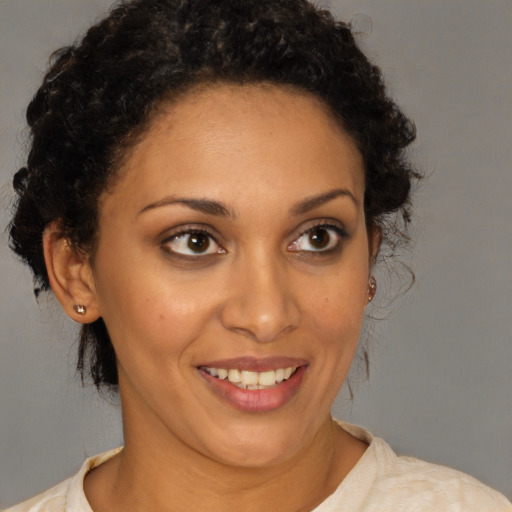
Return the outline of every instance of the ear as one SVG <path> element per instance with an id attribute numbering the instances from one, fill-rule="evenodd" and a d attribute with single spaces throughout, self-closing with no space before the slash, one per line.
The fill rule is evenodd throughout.
<path id="1" fill-rule="evenodd" d="M 376 223 L 369 228 L 368 233 L 368 238 L 370 261 L 369 261 L 371 269 L 374 265 L 379 253 L 382 241 L 382 231 L 380 227 Z"/>
<path id="2" fill-rule="evenodd" d="M 74 248 L 62 234 L 58 227 L 58 223 L 54 222 L 46 228 L 43 234 L 43 244 L 45 261 L 50 284 L 54 293 L 68 316 L 79 323 L 92 323 L 100 317 L 97 302 L 93 275 L 88 255 Z M 85 314 L 79 314 L 74 308 L 77 304 L 85 306 Z"/>
<path id="3" fill-rule="evenodd" d="M 370 274 L 368 277 L 368 283 L 367 296 L 365 305 L 368 305 L 373 299 L 375 295 L 377 283 L 374 277 L 371 273 L 373 266 L 374 266 L 379 253 L 382 241 L 382 230 L 377 224 L 373 224 L 368 230 L 369 259 L 369 268 Z"/>

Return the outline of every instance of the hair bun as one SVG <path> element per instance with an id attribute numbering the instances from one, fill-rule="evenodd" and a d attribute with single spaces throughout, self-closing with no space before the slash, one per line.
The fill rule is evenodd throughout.
<path id="1" fill-rule="evenodd" d="M 13 178 L 13 187 L 17 193 L 22 193 L 26 188 L 27 182 L 29 175 L 29 171 L 27 167 L 23 167 L 18 170 L 15 174 Z"/>

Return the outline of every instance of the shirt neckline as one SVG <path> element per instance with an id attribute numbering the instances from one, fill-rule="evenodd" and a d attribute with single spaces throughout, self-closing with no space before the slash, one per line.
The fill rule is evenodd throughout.
<path id="1" fill-rule="evenodd" d="M 372 485 L 376 478 L 376 451 L 375 446 L 378 439 L 365 429 L 361 427 L 335 420 L 340 427 L 354 437 L 366 443 L 368 447 L 357 463 L 332 493 L 311 512 L 328 512 L 339 502 L 343 501 L 344 505 L 347 506 L 347 500 L 358 502 L 362 501 L 367 491 Z M 71 479 L 66 498 L 66 512 L 93 512 L 84 492 L 84 480 L 87 473 L 118 454 L 124 447 L 120 446 L 86 459 L 79 470 Z"/>

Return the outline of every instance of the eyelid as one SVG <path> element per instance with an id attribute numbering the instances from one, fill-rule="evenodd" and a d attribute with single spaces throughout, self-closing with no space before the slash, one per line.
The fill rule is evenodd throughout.
<path id="1" fill-rule="evenodd" d="M 219 237 L 214 229 L 210 226 L 202 224 L 184 224 L 165 231 L 166 232 L 162 235 L 163 239 L 159 243 L 162 248 L 167 252 L 172 255 L 186 259 L 197 259 L 215 254 L 220 254 L 228 252 L 218 240 Z M 171 241 L 175 240 L 182 236 L 191 235 L 194 234 L 203 234 L 209 238 L 220 248 L 214 253 L 199 253 L 196 255 L 180 253 L 171 249 L 167 246 Z"/>
<path id="2" fill-rule="evenodd" d="M 300 226 L 299 230 L 296 230 L 291 241 L 287 247 L 291 252 L 315 255 L 327 254 L 340 248 L 341 240 L 346 240 L 351 237 L 345 228 L 342 222 L 336 219 L 328 218 L 323 219 L 315 219 L 314 221 L 310 221 Z M 302 237 L 314 230 L 320 228 L 321 228 L 334 230 L 341 239 L 334 245 L 336 246 L 323 250 L 291 250 L 290 246 Z"/>
<path id="3" fill-rule="evenodd" d="M 332 228 L 338 230 L 341 236 L 345 238 L 350 237 L 345 227 L 344 223 L 337 219 L 328 217 L 323 218 L 315 219 L 303 223 L 297 228 L 293 231 L 292 238 L 295 239 L 304 234 L 316 228 L 321 227 Z"/>
<path id="4" fill-rule="evenodd" d="M 217 240 L 220 238 L 220 234 L 211 226 L 207 224 L 195 223 L 184 223 L 186 224 L 181 224 L 172 228 L 169 228 L 163 231 L 157 236 L 161 239 L 160 243 L 164 243 L 170 239 L 183 234 L 194 233 L 203 233 L 211 237 L 220 244 Z"/>

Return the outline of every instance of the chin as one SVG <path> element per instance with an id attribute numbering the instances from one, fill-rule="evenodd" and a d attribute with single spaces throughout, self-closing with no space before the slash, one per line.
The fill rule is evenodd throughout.
<path id="1" fill-rule="evenodd" d="M 309 440 L 306 434 L 307 429 L 287 428 L 293 426 L 293 422 L 290 420 L 280 424 L 270 421 L 266 422 L 260 421 L 249 425 L 245 424 L 238 425 L 238 427 L 224 430 L 220 438 L 212 435 L 208 441 L 208 450 L 210 457 L 226 465 L 243 468 L 254 469 L 274 466 L 283 463 L 292 458 L 307 445 Z M 214 447 L 211 443 L 216 438 Z M 305 428 L 305 423 L 300 426 Z"/>

